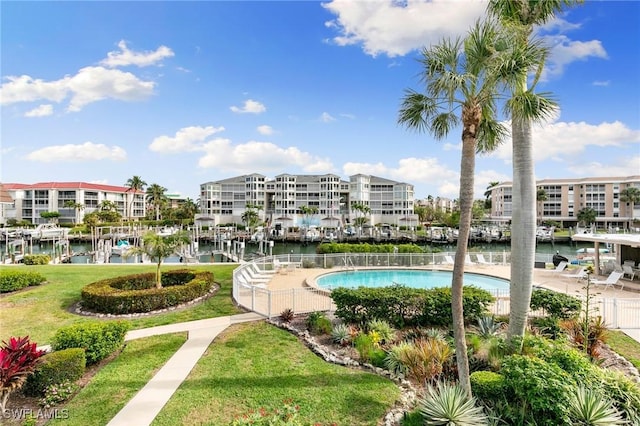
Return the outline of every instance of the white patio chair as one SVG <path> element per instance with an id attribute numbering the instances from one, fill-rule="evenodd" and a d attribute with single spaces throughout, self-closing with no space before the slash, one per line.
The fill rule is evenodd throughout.
<path id="1" fill-rule="evenodd" d="M 595 280 L 590 283 L 596 286 L 601 285 L 605 285 L 604 290 L 610 287 L 614 287 L 618 282 L 624 273 L 622 272 L 613 271 L 609 275 L 605 280 Z M 620 290 L 624 289 L 624 283 L 622 283 Z"/>
<path id="2" fill-rule="evenodd" d="M 623 272 L 623 277 L 628 276 L 631 281 L 633 281 L 636 271 L 630 266 L 625 264 L 625 265 L 622 266 Z"/>

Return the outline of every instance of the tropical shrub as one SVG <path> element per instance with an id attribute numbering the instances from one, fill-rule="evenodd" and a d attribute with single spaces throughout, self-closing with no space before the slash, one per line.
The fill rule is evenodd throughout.
<path id="1" fill-rule="evenodd" d="M 85 350 L 81 348 L 69 348 L 45 354 L 41 359 L 41 361 L 34 373 L 27 380 L 23 389 L 24 394 L 28 396 L 40 396 L 44 395 L 46 388 L 52 385 L 68 382 L 74 382 L 82 377 L 85 372 L 86 361 Z"/>
<path id="2" fill-rule="evenodd" d="M 43 408 L 48 409 L 60 404 L 72 396 L 79 388 L 79 386 L 69 381 L 66 381 L 61 383 L 52 384 L 46 387 L 44 391 L 44 395 L 39 402 Z"/>
<path id="3" fill-rule="evenodd" d="M 413 344 L 407 341 L 403 341 L 396 345 L 391 346 L 386 354 L 385 363 L 385 368 L 390 371 L 393 375 L 401 377 L 406 377 L 408 373 L 408 367 L 405 363 L 405 360 L 409 358 L 408 352 L 413 350 Z"/>
<path id="4" fill-rule="evenodd" d="M 504 328 L 504 324 L 502 322 L 496 321 L 494 316 L 490 315 L 483 315 L 477 318 L 477 326 L 475 327 L 475 331 L 480 337 L 484 339 L 488 339 L 496 335 Z"/>
<path id="5" fill-rule="evenodd" d="M 122 321 L 112 321 L 108 322 L 90 322 L 77 324 L 60 328 L 55 334 L 53 340 L 52 347 L 55 351 L 71 348 L 83 348 L 85 352 L 87 366 L 88 365 L 94 364 L 105 358 L 123 346 L 125 335 L 129 327 L 129 323 Z"/>
<path id="6" fill-rule="evenodd" d="M 178 305 L 205 295 L 210 292 L 214 285 L 213 274 L 207 271 L 173 270 L 165 272 L 161 275 L 162 287 L 157 289 L 154 273 L 139 274 L 124 276 L 98 281 L 85 286 L 81 293 L 83 307 L 92 311 L 116 314 L 123 314 L 147 312 Z"/>
<path id="7" fill-rule="evenodd" d="M 562 319 L 567 319 L 576 317 L 579 313 L 581 308 L 581 301 L 577 298 L 566 294 L 544 289 L 534 289 L 532 292 L 530 306 L 533 311 L 541 309 L 549 316 Z"/>
<path id="8" fill-rule="evenodd" d="M 387 321 L 379 319 L 375 319 L 370 321 L 367 325 L 368 330 L 371 332 L 375 332 L 379 335 L 380 343 L 388 343 L 393 341 L 395 337 L 395 330 L 391 327 Z"/>
<path id="9" fill-rule="evenodd" d="M 452 359 L 454 354 L 453 350 L 446 341 L 435 339 L 420 339 L 413 342 L 408 342 L 391 348 L 387 356 L 387 365 L 391 371 L 402 374 L 418 383 L 422 385 L 429 381 L 434 381 L 438 379 L 443 372 L 445 367 Z"/>
<path id="10" fill-rule="evenodd" d="M 426 425 L 467 426 L 479 426 L 488 424 L 488 420 L 481 407 L 476 406 L 476 402 L 475 398 L 469 396 L 465 390 L 459 386 L 440 382 L 435 387 L 428 385 L 425 396 L 418 401 L 418 407 L 424 419 Z"/>
<path id="11" fill-rule="evenodd" d="M 330 320 L 326 316 L 323 312 L 316 311 L 309 314 L 306 320 L 306 325 L 308 330 L 313 334 L 330 334 L 333 328 Z"/>
<path id="12" fill-rule="evenodd" d="M 360 360 L 366 363 L 370 362 L 375 348 L 373 339 L 371 335 L 366 333 L 359 333 L 356 337 L 353 342 L 355 347 L 358 352 Z"/>
<path id="13" fill-rule="evenodd" d="M 537 425 L 555 426 L 568 423 L 568 405 L 560 401 L 567 401 L 574 391 L 576 385 L 573 379 L 557 365 L 545 361 L 536 357 L 519 355 L 509 355 L 502 360 L 500 372 L 505 378 L 506 393 L 511 402 L 528 412 L 527 417 L 537 419 Z"/>
<path id="14" fill-rule="evenodd" d="M 38 273 L 33 271 L 28 271 L 18 270 L 11 268 L 4 269 L 0 269 L 0 293 L 16 291 L 31 286 L 36 286 L 41 284 L 46 281 L 45 277 Z"/>
<path id="15" fill-rule="evenodd" d="M 288 323 L 292 321 L 294 317 L 294 313 L 292 309 L 288 308 L 281 312 L 280 317 L 281 318 L 283 322 Z"/>
<path id="16" fill-rule="evenodd" d="M 23 258 L 23 263 L 26 265 L 46 265 L 50 263 L 51 262 L 51 258 L 49 255 L 45 254 L 32 254 L 30 255 L 25 255 Z"/>
<path id="17" fill-rule="evenodd" d="M 479 400 L 488 401 L 498 401 L 505 398 L 506 385 L 504 376 L 498 373 L 490 371 L 475 371 L 470 375 L 470 379 L 472 392 Z"/>
<path id="18" fill-rule="evenodd" d="M 323 243 L 318 246 L 316 250 L 317 254 L 348 253 L 395 253 L 395 249 L 399 253 L 424 253 L 423 249 L 417 245 L 413 244 L 402 244 L 398 245 L 390 244 L 367 244 L 369 243 L 359 244 L 329 242 L 331 243 Z"/>
<path id="19" fill-rule="evenodd" d="M 587 324 L 584 319 L 573 319 L 564 321 L 560 323 L 560 327 L 566 332 L 571 342 L 578 348 L 586 353 L 592 358 L 597 359 L 599 356 L 599 349 L 601 345 L 606 339 L 606 334 L 607 328 L 601 316 L 597 316 L 588 320 Z"/>
<path id="20" fill-rule="evenodd" d="M 21 387 L 24 383 L 29 375 L 35 370 L 40 357 L 44 355 L 44 351 L 38 350 L 36 343 L 30 341 L 28 336 L 23 337 L 14 337 L 10 338 L 9 342 L 2 341 L 2 347 L 0 347 L 0 415 L 5 412 L 7 402 L 10 394 Z"/>
<path id="21" fill-rule="evenodd" d="M 621 411 L 625 419 L 631 424 L 636 425 L 640 424 L 640 387 L 620 372 L 612 370 L 600 369 L 598 376 L 601 379 L 602 393 L 613 400 L 615 405 L 619 411 Z"/>

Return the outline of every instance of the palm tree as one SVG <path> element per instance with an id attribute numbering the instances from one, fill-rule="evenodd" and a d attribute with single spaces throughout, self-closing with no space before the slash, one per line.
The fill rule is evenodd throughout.
<path id="1" fill-rule="evenodd" d="M 577 212 L 577 217 L 578 221 L 582 223 L 586 226 L 589 226 L 594 223 L 598 215 L 594 209 L 590 207 L 586 207 Z"/>
<path id="2" fill-rule="evenodd" d="M 366 215 L 370 214 L 370 207 L 364 203 L 354 202 L 351 206 L 352 209 L 356 211 L 356 217 L 354 221 L 354 226 L 360 227 L 364 225 L 367 221 Z M 359 215 L 362 214 L 362 216 Z"/>
<path id="3" fill-rule="evenodd" d="M 640 189 L 636 187 L 632 187 L 630 186 L 621 191 L 620 192 L 620 201 L 630 204 L 630 208 L 629 219 L 630 217 L 629 226 L 631 227 L 634 221 L 634 214 L 635 204 L 640 202 Z"/>
<path id="4" fill-rule="evenodd" d="M 162 288 L 161 275 L 160 267 L 165 257 L 175 254 L 182 245 L 190 243 L 190 237 L 187 231 L 179 231 L 171 235 L 165 236 L 159 235 L 151 231 L 142 236 L 142 245 L 138 247 L 133 247 L 127 251 L 125 256 L 142 255 L 148 256 L 152 261 L 156 262 L 156 288 Z"/>
<path id="5" fill-rule="evenodd" d="M 507 131 L 496 119 L 497 82 L 493 74 L 493 63 L 497 54 L 495 48 L 501 37 L 500 33 L 490 21 L 475 24 L 464 41 L 445 40 L 438 45 L 423 50 L 421 82 L 426 85 L 426 94 L 410 90 L 405 93 L 398 121 L 411 129 L 422 131 L 426 130 L 439 140 L 445 138 L 453 127 L 462 122 L 462 146 L 460 180 L 460 214 L 459 229 L 452 281 L 452 301 L 453 325 L 459 381 L 462 387 L 470 394 L 469 370 L 465 335 L 462 298 L 464 266 L 471 225 L 474 187 L 475 153 L 492 151 L 506 137 Z"/>
<path id="6" fill-rule="evenodd" d="M 248 228 L 249 232 L 252 232 L 253 228 L 259 223 L 260 219 L 259 212 L 263 207 L 259 205 L 250 204 L 246 204 L 246 211 L 242 214 L 241 218 Z"/>
<path id="7" fill-rule="evenodd" d="M 184 213 L 186 217 L 192 219 L 194 218 L 196 213 L 199 211 L 199 207 L 197 203 L 192 199 L 188 197 L 185 200 L 180 206 L 180 208 Z"/>
<path id="8" fill-rule="evenodd" d="M 167 189 L 158 184 L 155 183 L 148 186 L 146 190 L 146 199 L 149 204 L 154 207 L 155 213 L 155 219 L 156 221 L 160 220 L 160 211 L 162 206 L 167 198 L 165 194 Z"/>
<path id="9" fill-rule="evenodd" d="M 299 207 L 300 212 L 304 215 L 304 223 L 308 228 L 310 225 L 312 216 L 318 213 L 319 211 L 318 207 L 314 206 L 308 206 L 304 205 Z"/>
<path id="10" fill-rule="evenodd" d="M 541 217 L 542 209 L 543 202 L 548 200 L 548 195 L 546 191 L 542 188 L 538 188 L 536 194 L 536 200 L 538 204 L 537 217 L 539 218 Z"/>
<path id="11" fill-rule="evenodd" d="M 117 212 L 117 205 L 115 202 L 108 200 L 104 200 L 97 206 L 99 211 L 106 212 Z"/>
<path id="12" fill-rule="evenodd" d="M 485 202 L 484 204 L 486 209 L 491 209 L 491 202 L 492 188 L 500 183 L 497 181 L 493 181 L 488 184 L 488 185 L 486 190 L 484 194 L 485 198 Z"/>
<path id="13" fill-rule="evenodd" d="M 148 184 L 139 176 L 135 175 L 127 180 L 125 186 L 129 189 L 125 192 L 132 192 L 131 200 L 129 204 L 129 213 L 128 211 L 129 220 L 131 220 L 133 216 L 133 210 L 132 206 L 135 198 L 135 194 L 139 192 L 144 191 L 144 187 Z"/>
<path id="14" fill-rule="evenodd" d="M 532 123 L 543 120 L 554 112 L 556 105 L 547 95 L 533 92 L 543 69 L 547 53 L 538 43 L 532 40 L 533 28 L 550 20 L 565 6 L 575 4 L 577 0 L 547 0 L 543 1 L 525 0 L 490 0 L 488 9 L 491 14 L 499 18 L 506 28 L 512 31 L 514 38 L 510 47 L 522 53 L 518 62 L 506 63 L 503 70 L 511 97 L 507 103 L 507 111 L 511 118 L 513 178 L 512 197 L 511 241 L 510 314 L 508 333 L 509 338 L 524 335 L 533 282 L 533 270 L 535 257 L 536 199 L 536 188 L 531 131 Z M 531 87 L 528 87 L 529 72 L 536 71 Z"/>
<path id="15" fill-rule="evenodd" d="M 78 224 L 79 220 L 79 212 L 83 210 L 85 207 L 84 205 L 73 200 L 68 200 L 64 202 L 64 207 L 74 209 L 75 216 L 74 219 L 74 224 Z"/>

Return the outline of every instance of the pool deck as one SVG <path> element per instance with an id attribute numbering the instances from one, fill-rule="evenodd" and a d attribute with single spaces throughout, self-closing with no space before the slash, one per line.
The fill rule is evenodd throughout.
<path id="1" fill-rule="evenodd" d="M 585 295 L 585 282 L 566 276 L 569 272 L 558 273 L 551 269 L 534 269 L 534 286 L 544 288 L 571 295 Z M 273 291 L 307 287 L 307 283 L 313 283 L 318 276 L 326 273 L 343 271 L 343 268 L 323 269 L 315 269 L 297 268 L 293 270 L 288 270 L 286 274 L 275 273 L 266 288 Z M 621 280 L 616 287 L 605 288 L 601 286 L 592 286 L 590 291 L 598 297 L 612 299 L 640 300 L 640 282 L 633 282 L 629 280 Z M 484 274 L 506 279 L 510 279 L 510 265 L 476 265 L 465 265 L 465 272 L 470 272 Z M 640 323 L 633 327 L 619 329 L 631 337 L 640 342 Z M 439 265 L 435 270 L 453 270 L 452 266 Z M 630 318 L 635 322 L 636 314 L 631 314 Z M 605 275 L 592 278 L 604 280 Z M 624 283 L 624 290 L 620 290 L 620 283 Z M 418 268 L 417 269 L 434 270 L 431 268 Z"/>

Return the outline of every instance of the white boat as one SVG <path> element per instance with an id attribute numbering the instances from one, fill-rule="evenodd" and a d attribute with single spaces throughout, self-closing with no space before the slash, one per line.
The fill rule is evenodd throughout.
<path id="1" fill-rule="evenodd" d="M 61 238 L 65 238 L 68 236 L 69 230 L 68 228 L 62 228 L 52 223 L 47 223 L 45 224 L 39 224 L 35 229 L 31 230 L 24 230 L 24 235 L 33 239 L 44 239 Z"/>
<path id="2" fill-rule="evenodd" d="M 133 248 L 127 240 L 119 240 L 116 244 L 112 249 L 112 254 L 114 255 L 123 256 L 129 251 Z"/>

